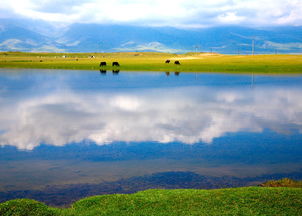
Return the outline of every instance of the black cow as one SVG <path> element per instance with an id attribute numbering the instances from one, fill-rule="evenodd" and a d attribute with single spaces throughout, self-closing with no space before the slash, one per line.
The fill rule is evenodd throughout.
<path id="1" fill-rule="evenodd" d="M 179 61 L 175 61 L 174 64 L 179 65 L 180 65 L 180 62 Z"/>
<path id="2" fill-rule="evenodd" d="M 113 61 L 112 66 L 120 66 L 118 62 L 114 62 Z"/>
<path id="3" fill-rule="evenodd" d="M 108 65 L 106 63 L 106 62 L 100 62 L 100 67 Z"/>
<path id="4" fill-rule="evenodd" d="M 106 72 L 108 71 L 101 69 L 100 68 L 100 72 L 102 75 L 106 75 Z"/>
<path id="5" fill-rule="evenodd" d="M 120 71 L 121 70 L 112 70 L 113 75 L 118 75 Z"/>
<path id="6" fill-rule="evenodd" d="M 174 74 L 177 76 L 179 76 L 180 72 L 175 72 Z"/>
<path id="7" fill-rule="evenodd" d="M 170 60 L 166 60 L 165 63 L 168 63 L 166 64 L 170 63 Z"/>

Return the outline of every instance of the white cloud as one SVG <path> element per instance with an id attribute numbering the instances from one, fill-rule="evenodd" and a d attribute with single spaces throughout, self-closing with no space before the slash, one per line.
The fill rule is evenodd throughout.
<path id="1" fill-rule="evenodd" d="M 202 141 L 210 144 L 214 139 L 222 136 L 229 132 L 238 132 L 242 131 L 259 132 L 267 128 L 278 132 L 287 133 L 289 123 L 292 129 L 302 131 L 302 111 L 301 89 L 271 88 L 252 90 L 235 89 L 231 90 L 208 87 L 190 87 L 184 88 L 178 87 L 166 89 L 137 91 L 133 92 L 82 93 L 69 90 L 57 90 L 57 92 L 25 98 L 11 97 L 0 97 L 0 132 L 0 145 L 11 145 L 23 149 L 33 149 L 42 142 L 57 146 L 61 146 L 73 142 L 79 142 L 89 139 L 101 145 L 117 141 L 131 142 L 156 141 L 163 143 L 178 141 L 190 144 Z"/>
<path id="2" fill-rule="evenodd" d="M 246 19 L 244 16 L 236 16 L 238 15 L 234 12 L 227 12 L 224 14 L 222 14 L 218 16 L 218 20 L 222 23 L 231 24 L 238 24 L 242 22 L 242 21 Z"/>
<path id="3" fill-rule="evenodd" d="M 121 23 L 142 25 L 171 26 L 178 26 L 182 27 L 191 26 L 208 26 L 215 25 L 236 24 L 261 26 L 270 25 L 302 25 L 302 1 L 298 0 L 206 0 L 202 1 L 190 0 L 168 0 L 164 1 L 160 0 L 113 0 L 109 1 L 99 0 L 86 0 L 82 1 L 78 0 L 59 1 L 47 0 L 40 1 L 36 0 L 3 0 L 0 6 L 0 10 L 7 16 L 23 16 L 35 19 L 40 19 L 48 21 L 71 23 L 77 22 L 98 23 Z"/>

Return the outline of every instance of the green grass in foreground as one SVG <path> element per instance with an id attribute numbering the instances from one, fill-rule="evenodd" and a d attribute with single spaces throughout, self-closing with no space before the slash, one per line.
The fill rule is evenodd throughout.
<path id="1" fill-rule="evenodd" d="M 42 215 L 40 216 L 61 215 L 68 216 L 75 215 L 79 216 L 83 215 L 87 216 L 104 215 L 116 215 L 120 216 L 131 215 L 152 215 L 156 216 L 165 215 L 182 215 L 186 216 L 191 215 L 249 215 L 253 216 L 258 215 L 287 215 L 289 216 L 302 215 L 302 188 L 273 188 L 251 187 L 239 188 L 212 190 L 149 190 L 127 195 L 107 195 L 90 197 L 76 202 L 70 208 L 60 209 L 49 207 L 36 201 L 25 199 L 13 200 L 0 204 L 0 216 L 14 215 L 23 216 L 31 216 Z"/>
<path id="2" fill-rule="evenodd" d="M 172 54 L 166 53 L 155 53 L 151 52 L 133 53 L 58 53 L 33 53 L 11 52 L 0 52 L 0 68 L 20 68 L 75 69 L 96 70 L 100 69 L 99 62 L 104 61 L 111 65 L 114 60 L 120 63 L 120 70 L 127 71 L 170 71 L 189 72 L 193 71 L 198 72 L 220 72 L 243 73 L 247 72 L 264 73 L 302 73 L 302 55 L 257 55 L 253 56 L 241 55 L 227 55 L 203 53 Z M 182 64 L 179 66 L 173 64 L 174 60 L 179 60 Z M 171 60 L 171 64 L 164 64 L 167 59 Z M 111 70 L 111 66 L 105 68 Z M 96 58 L 89 58 L 93 55 Z M 65 58 L 62 56 L 68 56 Z"/>

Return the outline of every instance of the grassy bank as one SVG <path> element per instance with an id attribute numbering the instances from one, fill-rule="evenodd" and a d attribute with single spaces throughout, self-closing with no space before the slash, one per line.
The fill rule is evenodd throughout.
<path id="1" fill-rule="evenodd" d="M 11 215 L 15 215 L 22 216 L 29 215 L 33 216 L 38 215 L 63 215 L 67 216 L 76 215 L 144 215 L 202 215 L 249 215 L 253 216 L 258 215 L 302 215 L 302 188 L 272 188 L 250 187 L 244 188 L 223 189 L 215 190 L 151 190 L 125 195 L 108 195 L 91 197 L 75 202 L 70 208 L 62 209 L 53 208 L 32 200 L 23 199 L 10 201 L 0 204 L 0 215 L 6 216 Z"/>
<path id="2" fill-rule="evenodd" d="M 112 69 L 111 65 L 113 61 L 118 61 L 120 65 L 120 70 L 129 71 L 177 71 L 182 72 L 186 71 L 191 72 L 223 72 L 242 73 L 246 72 L 265 73 L 302 73 L 302 55 L 257 55 L 253 56 L 241 55 L 227 55 L 200 53 L 175 54 L 146 52 L 142 53 L 63 53 L 33 53 L 11 52 L 0 52 L 0 68 L 32 68 L 65 69 L 77 69 L 96 70 L 100 69 L 99 62 L 106 61 L 110 66 L 103 68 L 110 70 Z M 182 65 L 175 65 L 174 60 L 179 60 Z M 168 59 L 172 60 L 168 65 L 164 62 Z"/>

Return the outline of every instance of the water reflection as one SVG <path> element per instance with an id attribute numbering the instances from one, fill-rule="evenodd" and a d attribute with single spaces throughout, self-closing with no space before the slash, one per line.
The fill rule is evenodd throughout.
<path id="1" fill-rule="evenodd" d="M 114 75 L 118 75 L 120 71 L 121 70 L 116 69 L 118 70 L 112 70 L 112 74 Z M 100 73 L 103 75 L 106 75 L 107 74 L 107 70 L 103 69 L 100 69 Z"/>
<path id="2" fill-rule="evenodd" d="M 175 76 L 179 76 L 180 74 L 180 72 L 175 71 L 174 74 Z M 166 76 L 170 76 L 170 72 L 166 71 L 168 72 L 165 72 Z"/>
<path id="3" fill-rule="evenodd" d="M 196 74 L 183 73 L 179 77 L 175 71 L 167 80 L 165 73 L 149 73 L 129 72 L 106 76 L 106 70 L 96 71 L 8 70 L 0 70 L 0 147 L 0 186 L 0 201 L 18 198 L 32 198 L 54 205 L 64 205 L 87 196 L 108 193 L 128 193 L 151 188 L 212 188 L 254 185 L 267 180 L 287 177 L 301 180 L 302 130 L 302 77 L 271 77 L 267 76 Z"/>
<path id="4" fill-rule="evenodd" d="M 4 95 L 0 91 L 0 145 L 11 145 L 21 149 L 31 150 L 43 143 L 59 146 L 74 142 L 80 142 L 88 139 L 100 145 L 108 144 L 115 141 L 132 142 L 139 142 L 154 141 L 162 143 L 177 142 L 192 144 L 200 142 L 211 143 L 213 139 L 221 137 L 228 133 L 249 132 L 261 133 L 265 128 L 276 132 L 286 134 L 302 132 L 302 89 L 298 87 L 290 88 L 280 86 L 260 87 L 256 89 L 251 89 L 247 86 L 238 86 L 234 88 L 218 88 L 214 86 L 200 86 L 148 88 L 130 91 L 124 91 L 126 89 L 101 91 L 96 89 L 89 92 L 85 90 L 71 88 L 68 82 L 60 82 L 60 90 L 35 93 L 31 92 L 32 86 L 24 90 L 21 97 L 7 97 L 10 93 L 6 91 Z"/>
<path id="5" fill-rule="evenodd" d="M 118 70 L 112 70 L 113 75 L 118 75 L 120 71 L 121 70 L 116 69 Z"/>
<path id="6" fill-rule="evenodd" d="M 108 70 L 100 69 L 100 73 L 103 75 L 106 75 L 107 71 Z"/>

